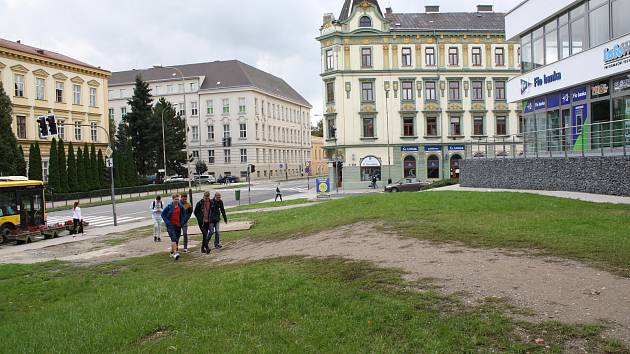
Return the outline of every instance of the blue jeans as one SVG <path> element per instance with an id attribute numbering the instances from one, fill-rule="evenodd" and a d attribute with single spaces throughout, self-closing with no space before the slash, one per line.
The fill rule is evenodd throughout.
<path id="1" fill-rule="evenodd" d="M 172 225 L 172 224 L 167 227 L 167 229 L 171 242 L 174 242 L 179 244 L 179 240 L 181 236 L 181 232 L 182 230 L 180 226 Z"/>
<path id="2" fill-rule="evenodd" d="M 216 247 L 221 244 L 220 243 L 220 232 L 219 227 L 220 221 L 215 221 L 217 222 L 212 222 L 210 223 L 210 227 L 208 233 L 208 240 L 212 240 L 212 235 L 215 234 L 214 246 Z"/>

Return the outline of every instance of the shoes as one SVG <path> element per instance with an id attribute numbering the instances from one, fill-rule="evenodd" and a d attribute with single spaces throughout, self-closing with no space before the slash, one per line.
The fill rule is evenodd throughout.
<path id="1" fill-rule="evenodd" d="M 183 251 L 185 253 L 189 253 L 189 251 L 186 247 Z"/>
<path id="2" fill-rule="evenodd" d="M 218 244 L 216 245 L 215 246 L 216 249 L 221 249 L 222 247 L 222 245 Z"/>
<path id="3" fill-rule="evenodd" d="M 180 255 L 178 252 L 174 254 L 173 257 L 176 261 L 179 260 L 180 256 Z"/>
<path id="4" fill-rule="evenodd" d="M 157 240 L 157 242 L 163 242 L 160 240 L 162 239 L 158 237 Z"/>
<path id="5" fill-rule="evenodd" d="M 154 237 L 154 242 L 157 242 L 158 238 L 157 240 L 157 237 Z"/>

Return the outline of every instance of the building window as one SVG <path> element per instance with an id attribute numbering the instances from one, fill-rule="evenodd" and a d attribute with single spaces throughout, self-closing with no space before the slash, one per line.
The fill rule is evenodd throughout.
<path id="1" fill-rule="evenodd" d="M 42 176 L 45 182 L 48 182 L 49 172 L 49 161 L 42 161 Z"/>
<path id="2" fill-rule="evenodd" d="M 184 84 L 178 84 L 178 93 L 185 93 L 185 88 Z"/>
<path id="3" fill-rule="evenodd" d="M 194 116 L 198 116 L 198 102 L 191 102 L 191 115 Z"/>
<path id="4" fill-rule="evenodd" d="M 630 13 L 630 2 L 623 0 L 613 0 L 612 5 L 613 37 L 616 38 L 620 36 L 625 34 L 630 33 L 630 22 L 627 18 L 627 14 Z"/>
<path id="5" fill-rule="evenodd" d="M 223 127 L 224 132 L 223 133 L 223 137 L 225 138 L 229 138 L 230 136 L 230 125 L 228 124 L 224 124 Z"/>
<path id="6" fill-rule="evenodd" d="M 460 83 L 459 81 L 449 81 L 449 90 L 448 97 L 449 101 L 459 101 L 461 100 Z"/>
<path id="7" fill-rule="evenodd" d="M 245 113 L 246 111 L 246 99 L 244 98 L 240 98 L 238 99 L 239 103 L 239 113 Z"/>
<path id="8" fill-rule="evenodd" d="M 436 89 L 436 82 L 432 81 L 428 81 L 426 82 L 425 83 L 425 100 L 429 101 L 433 101 L 437 100 Z"/>
<path id="9" fill-rule="evenodd" d="M 223 113 L 226 114 L 230 112 L 230 108 L 229 99 L 223 99 Z"/>
<path id="10" fill-rule="evenodd" d="M 192 156 L 193 158 L 198 160 L 200 156 L 200 152 L 197 150 L 193 150 L 192 152 Z"/>
<path id="11" fill-rule="evenodd" d="M 458 66 L 459 64 L 458 52 L 458 48 L 457 48 L 452 47 L 448 49 L 449 66 Z"/>
<path id="12" fill-rule="evenodd" d="M 93 122 L 91 122 L 90 125 L 90 134 L 91 142 L 98 142 L 98 132 L 97 123 Z"/>
<path id="13" fill-rule="evenodd" d="M 532 54 L 531 33 L 529 33 L 521 38 L 521 68 L 523 72 L 530 72 L 533 68 Z M 567 36 L 567 44 L 568 42 L 568 34 Z"/>
<path id="14" fill-rule="evenodd" d="M 506 94 L 505 81 L 495 81 L 495 99 L 498 100 L 506 100 Z"/>
<path id="15" fill-rule="evenodd" d="M 426 66 L 434 66 L 436 65 L 435 54 L 435 48 L 433 47 L 428 47 L 426 48 L 425 49 L 425 60 Z"/>
<path id="16" fill-rule="evenodd" d="M 45 98 L 45 80 L 41 78 L 36 78 L 36 99 L 39 100 L 44 100 Z"/>
<path id="17" fill-rule="evenodd" d="M 476 136 L 481 136 L 485 135 L 484 122 L 484 117 L 482 116 L 474 116 L 473 119 L 473 135 Z"/>
<path id="18" fill-rule="evenodd" d="M 415 127 L 414 121 L 416 120 L 412 117 L 404 117 L 403 120 L 403 136 L 406 137 L 414 137 L 415 135 Z"/>
<path id="19" fill-rule="evenodd" d="M 372 22 L 370 17 L 368 16 L 362 16 L 359 21 L 359 27 L 372 27 Z"/>
<path id="20" fill-rule="evenodd" d="M 362 128 L 363 138 L 373 138 L 375 137 L 375 133 L 374 124 L 375 118 L 373 117 L 362 117 Z"/>
<path id="21" fill-rule="evenodd" d="M 505 52 L 504 48 L 495 48 L 495 62 L 496 66 L 505 66 Z"/>
<path id="22" fill-rule="evenodd" d="M 326 53 L 326 70 L 333 70 L 334 68 L 334 60 L 333 51 L 332 49 L 328 49 L 325 53 Z"/>
<path id="23" fill-rule="evenodd" d="M 503 136 L 507 135 L 507 120 L 505 116 L 497 116 L 496 119 L 496 135 Z"/>
<path id="24" fill-rule="evenodd" d="M 247 138 L 247 127 L 246 123 L 240 123 L 240 138 Z"/>
<path id="25" fill-rule="evenodd" d="M 197 83 L 193 82 L 194 83 L 190 83 L 190 92 L 196 92 L 197 90 Z"/>
<path id="26" fill-rule="evenodd" d="M 439 157 L 435 155 L 432 155 L 428 157 L 427 162 L 427 178 L 430 179 L 436 179 L 440 178 L 440 161 Z"/>
<path id="27" fill-rule="evenodd" d="M 404 81 L 401 83 L 402 89 L 402 100 L 406 101 L 410 101 L 414 100 L 413 87 L 413 82 L 411 81 Z"/>
<path id="28" fill-rule="evenodd" d="M 82 131 L 81 122 L 75 122 L 74 125 L 74 135 L 75 141 L 81 141 L 82 139 Z"/>
<path id="29" fill-rule="evenodd" d="M 194 141 L 198 141 L 199 139 L 199 127 L 197 126 L 191 126 L 191 130 L 192 140 Z"/>
<path id="30" fill-rule="evenodd" d="M 215 164 L 215 151 L 213 150 L 208 150 L 208 156 L 209 156 L 208 160 L 209 164 Z"/>
<path id="31" fill-rule="evenodd" d="M 585 4 L 583 4 L 570 11 L 571 53 L 573 55 L 582 52 L 587 46 L 586 19 L 584 15 L 585 11 Z"/>
<path id="32" fill-rule="evenodd" d="M 91 107 L 96 107 L 97 105 L 97 95 L 96 88 L 90 88 L 89 91 L 89 103 Z"/>
<path id="33" fill-rule="evenodd" d="M 406 156 L 403 161 L 404 165 L 404 178 L 416 178 L 416 170 L 417 166 L 415 157 L 411 156 Z"/>
<path id="34" fill-rule="evenodd" d="M 457 116 L 451 116 L 450 119 L 450 135 L 453 136 L 461 136 L 461 117 Z"/>
<path id="35" fill-rule="evenodd" d="M 73 103 L 76 105 L 80 105 L 81 103 L 81 86 L 79 85 L 73 85 Z"/>
<path id="36" fill-rule="evenodd" d="M 63 120 L 59 120 L 57 121 L 58 131 L 58 135 L 59 139 L 65 139 L 65 124 L 64 126 L 65 121 Z"/>
<path id="37" fill-rule="evenodd" d="M 207 114 L 210 115 L 214 114 L 213 100 L 208 100 L 206 101 L 207 109 Z"/>
<path id="38" fill-rule="evenodd" d="M 121 107 L 121 117 L 124 118 L 125 118 L 125 117 L 127 113 L 127 108 L 125 107 Z"/>
<path id="39" fill-rule="evenodd" d="M 607 0 L 589 0 L 589 29 L 590 47 L 592 48 L 608 41 L 610 37 L 610 26 L 609 5 Z M 598 7 L 598 3 L 602 5 Z"/>
<path id="40" fill-rule="evenodd" d="M 369 81 L 370 82 L 361 82 L 361 86 L 362 94 L 361 98 L 362 102 L 374 102 L 373 87 L 373 82 Z"/>
<path id="41" fill-rule="evenodd" d="M 15 74 L 15 96 L 18 97 L 24 97 L 24 76 L 19 74 Z"/>
<path id="42" fill-rule="evenodd" d="M 412 66 L 412 49 L 408 47 L 404 47 L 406 48 L 402 48 L 402 66 Z"/>
<path id="43" fill-rule="evenodd" d="M 327 103 L 334 103 L 335 99 L 334 86 L 334 82 L 327 82 L 326 85 L 326 97 Z"/>
<path id="44" fill-rule="evenodd" d="M 177 106 L 179 107 L 178 112 L 179 115 L 185 117 L 186 115 L 186 107 L 184 103 L 181 103 Z"/>
<path id="45" fill-rule="evenodd" d="M 212 125 L 208 125 L 207 127 L 208 131 L 207 135 L 207 139 L 212 141 L 213 139 L 214 141 L 215 137 L 214 126 Z"/>
<path id="46" fill-rule="evenodd" d="M 567 58 L 570 54 L 570 42 L 569 33 L 568 14 L 559 17 L 558 22 L 558 26 L 559 47 L 560 45 L 559 54 L 559 59 Z"/>
<path id="47" fill-rule="evenodd" d="M 248 161 L 247 153 L 247 149 L 240 149 L 240 155 L 241 163 L 247 163 Z"/>
<path id="48" fill-rule="evenodd" d="M 438 136 L 438 128 L 437 117 L 435 116 L 429 116 L 427 117 L 426 118 L 426 132 L 427 136 L 433 137 Z"/>
<path id="49" fill-rule="evenodd" d="M 518 134 L 522 134 L 524 131 L 524 120 L 523 115 L 519 115 L 518 118 Z"/>
<path id="50" fill-rule="evenodd" d="M 475 100 L 480 101 L 484 100 L 483 87 L 483 81 L 472 81 L 472 100 Z"/>
<path id="51" fill-rule="evenodd" d="M 224 149 L 224 163 L 227 164 L 231 163 L 231 150 L 227 149 Z"/>
<path id="52" fill-rule="evenodd" d="M 329 117 L 326 121 L 327 129 L 327 133 L 328 139 L 336 139 L 336 131 L 335 118 L 333 117 Z"/>
<path id="53" fill-rule="evenodd" d="M 362 48 L 361 51 L 361 64 L 363 68 L 371 68 L 372 66 L 372 49 L 370 48 Z"/>
<path id="54" fill-rule="evenodd" d="M 56 102 L 60 103 L 63 102 L 64 83 L 62 82 L 56 82 L 56 87 L 55 91 L 56 95 Z"/>
<path id="55" fill-rule="evenodd" d="M 18 116 L 16 117 L 17 121 L 17 137 L 20 139 L 25 139 L 27 138 L 26 127 L 26 117 L 24 116 Z"/>
<path id="56" fill-rule="evenodd" d="M 171 94 L 175 92 L 174 91 L 173 85 L 167 85 L 167 93 Z"/>
<path id="57" fill-rule="evenodd" d="M 558 59 L 558 41 L 557 20 L 554 20 L 549 23 L 545 25 L 545 63 L 550 64 L 556 62 Z"/>
<path id="58" fill-rule="evenodd" d="M 472 50 L 472 66 L 481 66 L 482 64 L 482 55 L 481 48 L 479 47 L 473 47 Z"/>
<path id="59" fill-rule="evenodd" d="M 538 68 L 544 65 L 544 59 L 545 61 L 544 52 L 544 36 L 543 27 L 540 27 L 533 32 L 533 46 L 532 44 L 533 52 L 533 61 L 534 69 Z"/>

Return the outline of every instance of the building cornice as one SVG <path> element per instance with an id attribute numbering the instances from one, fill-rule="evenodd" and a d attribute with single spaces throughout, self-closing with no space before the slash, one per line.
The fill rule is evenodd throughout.
<path id="1" fill-rule="evenodd" d="M 108 78 L 112 75 L 109 71 L 101 69 L 87 67 L 58 60 L 37 56 L 22 52 L 2 47 L 0 47 L 0 57 L 11 59 L 18 61 L 22 61 L 38 65 L 46 66 L 52 68 L 78 73 L 91 76 L 96 76 L 100 78 Z"/>

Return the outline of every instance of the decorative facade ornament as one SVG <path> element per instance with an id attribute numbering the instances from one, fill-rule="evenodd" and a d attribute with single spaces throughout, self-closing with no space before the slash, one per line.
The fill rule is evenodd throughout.
<path id="1" fill-rule="evenodd" d="M 455 102 L 453 102 L 448 104 L 448 110 L 451 111 L 459 111 L 463 110 L 463 106 L 461 103 Z"/>

